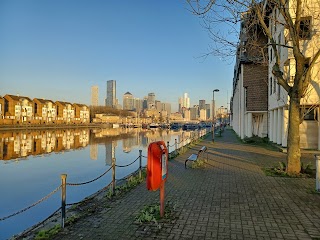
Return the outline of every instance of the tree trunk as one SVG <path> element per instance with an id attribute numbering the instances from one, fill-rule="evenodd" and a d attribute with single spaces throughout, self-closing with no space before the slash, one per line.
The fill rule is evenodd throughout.
<path id="1" fill-rule="evenodd" d="M 287 152 L 287 173 L 291 175 L 300 173 L 301 169 L 301 163 L 300 159 L 301 155 L 300 148 L 300 134 L 299 130 L 300 122 L 300 98 L 298 97 L 292 97 L 291 95 L 290 99 L 289 112 L 289 120 L 288 125 L 289 127 L 288 132 L 287 147 L 288 145 Z"/>

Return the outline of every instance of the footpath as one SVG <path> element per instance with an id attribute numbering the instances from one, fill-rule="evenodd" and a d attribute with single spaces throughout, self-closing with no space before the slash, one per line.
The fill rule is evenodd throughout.
<path id="1" fill-rule="evenodd" d="M 198 144 L 169 162 L 169 173 L 166 185 L 166 200 L 176 205 L 174 213 L 177 219 L 162 224 L 161 228 L 156 231 L 148 224 L 137 225 L 135 218 L 145 206 L 159 202 L 159 191 L 153 192 L 148 191 L 144 182 L 120 198 L 110 202 L 102 200 L 98 202 L 98 210 L 90 215 L 79 220 L 66 228 L 53 238 L 56 239 L 155 239 L 279 239 L 320 239 L 320 195 L 311 192 L 315 189 L 315 179 L 305 178 L 270 177 L 265 175 L 261 168 L 274 166 L 280 161 L 285 161 L 285 153 L 247 144 L 241 143 L 232 130 L 226 129 L 221 137 L 216 137 L 213 144 L 210 135 Z M 196 153 L 203 146 L 207 146 L 208 161 L 203 168 L 184 168 L 184 162 L 192 153 Z M 315 166 L 314 155 L 305 153 L 302 157 L 302 161 L 306 163 L 310 162 Z"/>

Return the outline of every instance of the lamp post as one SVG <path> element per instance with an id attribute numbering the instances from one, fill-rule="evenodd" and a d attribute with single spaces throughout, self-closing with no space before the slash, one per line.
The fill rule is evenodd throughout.
<path id="1" fill-rule="evenodd" d="M 215 133 L 214 129 L 215 131 L 215 103 L 214 96 L 214 92 L 219 92 L 219 89 L 214 89 L 213 91 L 213 95 L 212 110 L 212 142 L 214 142 L 214 137 Z"/>

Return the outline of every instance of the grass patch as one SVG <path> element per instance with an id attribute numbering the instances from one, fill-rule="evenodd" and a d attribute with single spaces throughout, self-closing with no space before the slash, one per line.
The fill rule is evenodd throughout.
<path id="1" fill-rule="evenodd" d="M 60 225 L 56 225 L 52 228 L 47 230 L 42 230 L 37 233 L 34 239 L 37 240 L 50 239 L 55 235 L 61 230 L 61 226 Z"/>
<path id="2" fill-rule="evenodd" d="M 159 231 L 162 227 L 162 223 L 170 222 L 176 219 L 175 213 L 176 209 L 176 204 L 174 204 L 168 201 L 165 205 L 164 214 L 163 218 L 160 217 L 160 207 L 159 203 L 155 204 L 148 205 L 143 208 L 136 217 L 135 219 L 135 223 L 140 224 L 149 224 L 154 225 Z"/>
<path id="3" fill-rule="evenodd" d="M 204 168 L 205 166 L 205 164 L 207 161 L 203 159 L 199 159 L 197 160 L 192 162 L 191 168 L 195 169 L 196 168 Z"/>
<path id="4" fill-rule="evenodd" d="M 315 178 L 316 174 L 316 169 L 312 168 L 312 167 L 311 163 L 305 164 L 301 163 L 301 172 L 295 175 L 289 175 L 286 171 L 286 164 L 283 162 L 279 162 L 278 165 L 274 166 L 270 168 L 263 168 L 263 170 L 267 176 L 286 177 L 305 178 Z"/>
<path id="5" fill-rule="evenodd" d="M 267 137 L 263 138 L 257 137 L 258 136 L 254 136 L 249 138 L 247 137 L 246 137 L 241 141 L 244 142 L 242 143 L 249 144 L 262 147 L 266 149 L 277 151 L 279 151 L 279 148 L 272 143 L 271 143 Z"/>
<path id="6" fill-rule="evenodd" d="M 312 189 L 308 190 L 308 193 L 313 194 L 320 195 L 320 191 L 318 191 L 314 189 L 310 190 Z"/>
<path id="7" fill-rule="evenodd" d="M 123 185 L 117 186 L 116 185 L 114 192 L 111 188 L 106 194 L 107 199 L 111 199 L 116 196 L 119 196 L 125 193 L 134 188 L 145 180 L 146 176 L 146 170 L 144 170 L 143 169 L 141 179 L 139 175 L 133 175 L 129 177 Z"/>

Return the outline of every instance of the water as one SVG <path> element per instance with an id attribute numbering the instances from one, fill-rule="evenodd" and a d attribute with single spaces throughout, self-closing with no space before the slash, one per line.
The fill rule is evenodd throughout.
<path id="1" fill-rule="evenodd" d="M 31 205 L 49 194 L 61 184 L 61 174 L 67 174 L 67 183 L 73 183 L 86 182 L 97 177 L 110 168 L 113 157 L 118 165 L 126 165 L 133 162 L 139 155 L 139 150 L 142 150 L 142 155 L 147 157 L 147 148 L 150 142 L 162 140 L 172 146 L 177 138 L 178 143 L 191 137 L 195 132 L 165 130 L 157 129 L 153 130 L 133 129 L 118 129 L 91 130 L 87 129 L 44 131 L 21 131 L 0 133 L 0 189 L 1 193 L 0 204 L 0 219 L 14 213 Z M 46 218 L 61 206 L 60 190 L 34 207 L 17 215 L 0 222 L 0 239 L 6 239 L 21 232 Z M 110 183 L 112 178 L 112 171 L 109 171 L 106 175 L 90 184 L 78 186 L 67 186 L 67 203 L 77 202 L 101 189 Z M 116 168 L 116 179 L 122 179 L 139 168 L 139 160 L 126 168 Z M 142 157 L 142 166 L 146 165 L 147 159 Z"/>

